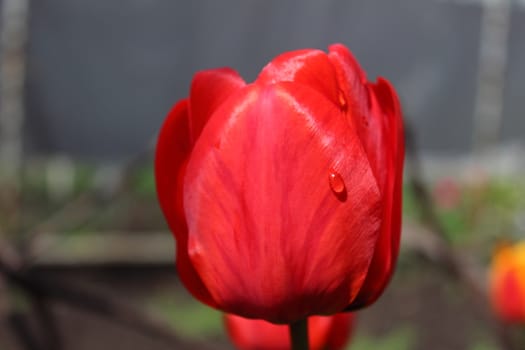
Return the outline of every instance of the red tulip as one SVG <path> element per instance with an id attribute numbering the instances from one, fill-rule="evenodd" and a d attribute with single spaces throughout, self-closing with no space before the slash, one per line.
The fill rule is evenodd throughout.
<path id="1" fill-rule="evenodd" d="M 525 324 L 525 241 L 514 245 L 504 246 L 498 249 L 494 256 L 490 270 L 489 289 L 493 308 L 496 314 L 503 320 L 509 323 Z"/>
<path id="2" fill-rule="evenodd" d="M 328 54 L 318 50 L 300 50 L 282 54 L 267 64 L 254 83 L 246 84 L 235 71 L 225 68 L 199 72 L 194 77 L 188 98 L 178 102 L 170 112 L 159 135 L 155 164 L 158 197 L 165 216 L 177 242 L 177 267 L 181 280 L 194 296 L 205 303 L 229 313 L 281 323 L 290 323 L 311 315 L 325 315 L 366 306 L 377 299 L 389 281 L 397 258 L 400 235 L 402 170 L 404 155 L 404 142 L 399 101 L 391 84 L 380 77 L 376 83 L 368 83 L 365 74 L 349 51 L 343 45 L 332 45 Z"/>
<path id="3" fill-rule="evenodd" d="M 243 318 L 235 315 L 225 314 L 225 323 L 228 334 L 230 338 L 237 348 L 241 350 L 287 350 L 291 349 L 289 332 L 287 325 L 278 325 L 261 320 L 255 320 Z M 343 349 L 350 337 L 352 328 L 354 321 L 354 315 L 351 313 L 340 313 L 332 316 L 313 316 L 308 318 L 308 332 L 309 336 L 310 350 L 336 350 Z"/>

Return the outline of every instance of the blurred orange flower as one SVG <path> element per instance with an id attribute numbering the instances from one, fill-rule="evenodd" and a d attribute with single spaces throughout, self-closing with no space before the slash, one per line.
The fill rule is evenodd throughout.
<path id="1" fill-rule="evenodd" d="M 493 258 L 489 278 L 489 289 L 492 306 L 497 315 L 506 322 L 511 323 L 518 323 L 525 324 L 525 241 L 512 245 L 506 245 L 498 248 Z"/>

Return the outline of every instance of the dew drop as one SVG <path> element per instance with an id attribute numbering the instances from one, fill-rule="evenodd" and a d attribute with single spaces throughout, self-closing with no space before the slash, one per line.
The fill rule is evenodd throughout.
<path id="1" fill-rule="evenodd" d="M 341 109 L 345 111 L 347 110 L 347 106 L 348 106 L 346 98 L 344 92 L 341 90 L 339 90 L 338 97 L 339 102 L 340 106 Z"/>
<path id="2" fill-rule="evenodd" d="M 331 171 L 329 177 L 329 182 L 331 190 L 337 195 L 339 195 L 345 192 L 345 185 L 341 175 L 334 171 Z"/>

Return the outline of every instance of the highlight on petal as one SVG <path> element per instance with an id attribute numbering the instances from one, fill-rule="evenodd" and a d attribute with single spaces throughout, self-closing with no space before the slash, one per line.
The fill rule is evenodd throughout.
<path id="1" fill-rule="evenodd" d="M 319 50 L 305 49 L 285 53 L 278 56 L 274 59 L 262 70 L 257 79 L 256 84 L 272 84 L 280 82 L 293 82 L 297 84 L 302 84 L 316 90 L 328 99 L 338 105 L 341 105 L 340 96 L 341 93 L 339 89 L 335 70 L 330 60 L 325 52 Z"/>
<path id="2" fill-rule="evenodd" d="M 188 100 L 182 100 L 175 105 L 169 113 L 162 127 L 158 138 L 155 156 L 155 174 L 157 194 L 161 208 L 170 228 L 177 241 L 177 268 L 180 278 L 187 288 L 200 300 L 210 306 L 215 304 L 193 267 L 189 259 L 187 245 L 187 230 L 182 201 L 182 182 L 185 164 L 191 149 L 189 134 Z"/>
<path id="3" fill-rule="evenodd" d="M 195 75 L 191 85 L 189 101 L 190 105 L 189 109 L 191 117 L 189 122 L 191 143 L 194 144 L 211 115 L 224 101 L 236 91 L 240 89 L 246 85 L 243 79 L 239 76 L 237 72 L 230 68 L 218 68 L 220 69 L 207 70 L 199 72 Z"/>
<path id="4" fill-rule="evenodd" d="M 288 322 L 303 318 L 309 314 L 334 313 L 345 308 L 349 295 L 355 297 L 365 278 L 379 232 L 381 211 L 380 192 L 366 155 L 352 125 L 348 123 L 341 110 L 312 88 L 292 83 L 280 83 L 266 86 L 249 86 L 222 105 L 211 118 L 194 148 L 188 166 L 184 186 L 184 209 L 188 221 L 190 257 L 207 288 L 223 310 L 247 317 L 263 318 L 275 322 Z M 347 197 L 343 202 L 331 190 L 328 179 L 332 171 L 337 172 L 346 185 Z"/>

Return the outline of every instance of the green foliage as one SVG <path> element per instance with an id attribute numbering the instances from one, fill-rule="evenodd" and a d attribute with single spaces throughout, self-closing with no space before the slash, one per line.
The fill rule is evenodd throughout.
<path id="1" fill-rule="evenodd" d="M 74 186 L 73 191 L 77 194 L 90 190 L 93 186 L 93 179 L 95 172 L 94 167 L 86 164 L 79 164 L 75 166 L 75 171 Z"/>
<path id="2" fill-rule="evenodd" d="M 152 298 L 150 305 L 154 312 L 163 316 L 169 324 L 173 326 L 181 336 L 192 338 L 216 338 L 223 335 L 222 315 L 223 314 L 185 295 L 179 295 L 183 293 L 159 294 Z"/>
<path id="3" fill-rule="evenodd" d="M 442 211 L 438 214 L 447 235 L 447 238 L 452 242 L 459 242 L 463 238 L 465 234 L 468 230 L 468 222 L 465 213 L 461 210 L 445 210 L 447 211 Z"/>
<path id="4" fill-rule="evenodd" d="M 523 233 L 516 226 L 516 218 L 525 212 L 525 180 L 521 178 L 501 178 L 490 178 L 478 183 L 464 183 L 459 181 L 452 184 L 459 193 L 459 197 L 447 207 L 440 207 L 438 202 L 434 203 L 438 217 L 450 242 L 459 245 L 468 245 L 485 246 L 490 245 L 495 240 L 506 237 L 510 239 L 523 237 Z M 403 212 L 405 217 L 414 220 L 421 220 L 421 212 L 418 201 L 410 185 L 404 185 Z M 431 188 L 429 186 L 429 193 L 435 195 Z"/>
<path id="5" fill-rule="evenodd" d="M 346 350 L 409 350 L 414 348 L 416 337 L 414 330 L 407 326 L 403 326 L 389 332 L 389 333 L 380 337 L 373 337 L 368 335 L 356 334 Z"/>
<path id="6" fill-rule="evenodd" d="M 471 350 L 498 350 L 499 348 L 494 344 L 484 341 L 479 341 L 481 342 L 476 342 L 468 349 Z"/>
<path id="7" fill-rule="evenodd" d="M 134 192 L 139 195 L 144 196 L 150 197 L 154 197 L 156 194 L 155 180 L 153 166 L 149 164 L 148 166 L 144 166 L 139 169 L 133 174 L 132 181 L 132 187 Z"/>
<path id="8" fill-rule="evenodd" d="M 415 197 L 414 192 L 411 186 L 406 183 L 403 188 L 403 214 L 407 217 L 412 219 L 419 218 L 421 214 L 417 200 Z"/>

